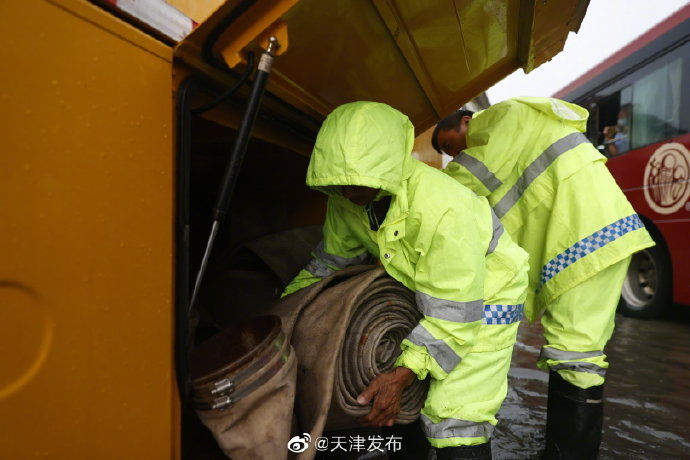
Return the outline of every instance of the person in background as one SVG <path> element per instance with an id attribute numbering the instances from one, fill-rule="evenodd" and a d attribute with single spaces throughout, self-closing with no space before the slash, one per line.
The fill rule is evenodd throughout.
<path id="1" fill-rule="evenodd" d="M 605 166 L 605 159 L 584 135 L 588 112 L 577 105 L 550 98 L 521 97 L 504 101 L 476 114 L 465 111 L 455 112 L 439 122 L 432 135 L 432 145 L 437 151 L 454 157 L 443 172 L 487 199 L 513 240 L 530 254 L 529 286 L 525 308 L 526 316 L 533 322 L 540 314 L 546 340 L 537 363 L 541 369 L 550 369 L 548 397 L 545 458 L 596 458 L 600 444 L 603 414 L 603 388 L 608 363 L 603 350 L 614 329 L 614 317 L 631 255 L 654 244 L 643 224 Z"/>
<path id="2" fill-rule="evenodd" d="M 603 129 L 604 143 L 608 157 L 612 157 L 628 151 L 630 147 L 629 131 L 630 121 L 630 105 L 626 105 L 621 108 L 618 114 L 617 124 L 614 126 L 608 126 Z"/>
<path id="3" fill-rule="evenodd" d="M 491 459 L 490 437 L 497 421 L 496 415 L 507 392 L 507 375 L 527 287 L 527 254 L 513 242 L 491 210 L 485 198 L 478 196 L 439 171 L 411 158 L 415 130 L 406 116 L 385 104 L 369 102 L 355 102 L 338 107 L 327 117 L 318 134 L 307 172 L 306 184 L 329 195 L 322 241 L 313 253 L 313 258 L 286 288 L 284 295 L 297 291 L 345 267 L 363 263 L 371 255 L 380 260 L 387 273 L 415 293 L 417 305 L 424 317 L 401 343 L 402 350 L 393 371 L 377 376 L 359 396 L 358 402 L 363 405 L 373 404 L 370 412 L 359 421 L 366 426 L 392 426 L 398 413 L 402 390 L 415 379 L 431 378 L 430 388 L 420 417 L 425 434 L 440 459 Z"/>

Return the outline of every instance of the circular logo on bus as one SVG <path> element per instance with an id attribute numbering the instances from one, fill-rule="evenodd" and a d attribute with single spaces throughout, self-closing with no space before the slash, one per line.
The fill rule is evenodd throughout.
<path id="1" fill-rule="evenodd" d="M 644 175 L 644 194 L 647 202 L 652 209 L 660 214 L 670 214 L 679 210 L 690 197 L 690 153 L 686 147 L 679 143 L 668 143 L 658 148 L 650 158 L 647 164 Z"/>

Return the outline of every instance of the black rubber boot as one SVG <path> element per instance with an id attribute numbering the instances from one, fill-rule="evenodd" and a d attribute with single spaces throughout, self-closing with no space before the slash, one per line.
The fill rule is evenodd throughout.
<path id="1" fill-rule="evenodd" d="M 396 436 L 402 439 L 400 450 L 393 452 L 390 449 L 387 453 L 388 460 L 402 460 L 423 459 L 427 458 L 431 447 L 423 431 L 420 419 L 412 423 L 404 425 L 395 425 L 392 427 L 382 427 L 383 436 L 387 439 L 392 436 Z"/>
<path id="2" fill-rule="evenodd" d="M 556 371 L 551 371 L 549 381 L 546 434 L 546 448 L 542 457 L 543 460 L 568 460 L 572 459 L 585 460 L 597 458 L 601 439 L 603 416 L 603 385 L 582 389 L 567 382 Z"/>
<path id="3" fill-rule="evenodd" d="M 462 459 L 483 460 L 491 460 L 492 458 L 490 441 L 486 443 L 469 446 L 463 446 L 440 448 L 436 448 L 436 456 L 438 460 L 458 460 Z"/>

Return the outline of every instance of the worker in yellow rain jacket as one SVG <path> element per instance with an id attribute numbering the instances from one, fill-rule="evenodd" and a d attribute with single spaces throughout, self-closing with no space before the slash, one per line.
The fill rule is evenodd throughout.
<path id="1" fill-rule="evenodd" d="M 514 240 L 530 254 L 529 286 L 525 308 L 526 316 L 532 321 L 540 315 L 546 341 L 538 362 L 539 367 L 550 370 L 545 458 L 595 458 L 598 452 L 601 435 L 603 386 L 608 365 L 603 349 L 614 329 L 614 317 L 631 254 L 654 244 L 641 221 L 605 166 L 605 159 L 584 136 L 588 112 L 579 106 L 555 99 L 523 97 L 502 102 L 478 113 L 459 111 L 441 120 L 433 132 L 432 143 L 435 149 L 455 157 L 444 172 L 480 195 L 487 197 L 492 208 Z"/>
<path id="2" fill-rule="evenodd" d="M 430 389 L 421 416 L 422 426 L 431 445 L 437 448 L 439 458 L 491 458 L 489 438 L 497 421 L 495 416 L 507 392 L 507 375 L 527 284 L 527 254 L 512 241 L 492 212 L 486 201 L 439 171 L 411 158 L 415 131 L 407 117 L 387 105 L 370 102 L 357 102 L 340 106 L 328 116 L 319 132 L 307 172 L 306 184 L 329 195 L 323 239 L 313 253 L 313 259 L 286 288 L 285 294 L 291 293 L 345 267 L 363 263 L 371 255 L 380 259 L 387 273 L 414 292 L 423 318 L 403 342 L 395 370 L 377 377 L 358 398 L 361 404 L 373 403 L 373 409 L 359 422 L 368 426 L 391 426 L 396 417 L 403 388 L 417 378 L 431 377 Z"/>

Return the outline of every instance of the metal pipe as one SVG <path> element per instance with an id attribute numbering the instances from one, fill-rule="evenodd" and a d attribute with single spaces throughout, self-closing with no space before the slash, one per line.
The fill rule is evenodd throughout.
<path id="1" fill-rule="evenodd" d="M 218 230 L 227 215 L 229 205 L 246 152 L 249 140 L 258 112 L 260 104 L 271 69 L 275 53 L 280 44 L 276 37 L 271 36 L 267 47 L 262 53 L 249 99 L 221 184 L 217 200 L 213 210 L 213 226 L 196 280 L 188 310 L 188 315 L 192 312 L 206 269 Z"/>
<path id="2" fill-rule="evenodd" d="M 202 260 L 198 275 L 196 279 L 189 307 L 188 314 L 191 314 L 192 308 L 195 303 L 202 279 L 204 272 L 205 274 L 206 269 L 217 233 L 219 228 L 220 222 L 216 220 L 214 220 L 205 251 Z"/>
<path id="3" fill-rule="evenodd" d="M 213 211 L 213 219 L 222 223 L 227 214 L 229 204 L 246 151 L 249 139 L 258 111 L 260 104 L 271 69 L 275 51 L 280 46 L 276 37 L 271 36 L 269 40 L 269 45 L 262 53 L 249 101 L 242 120 L 220 189 L 217 201 Z"/>

